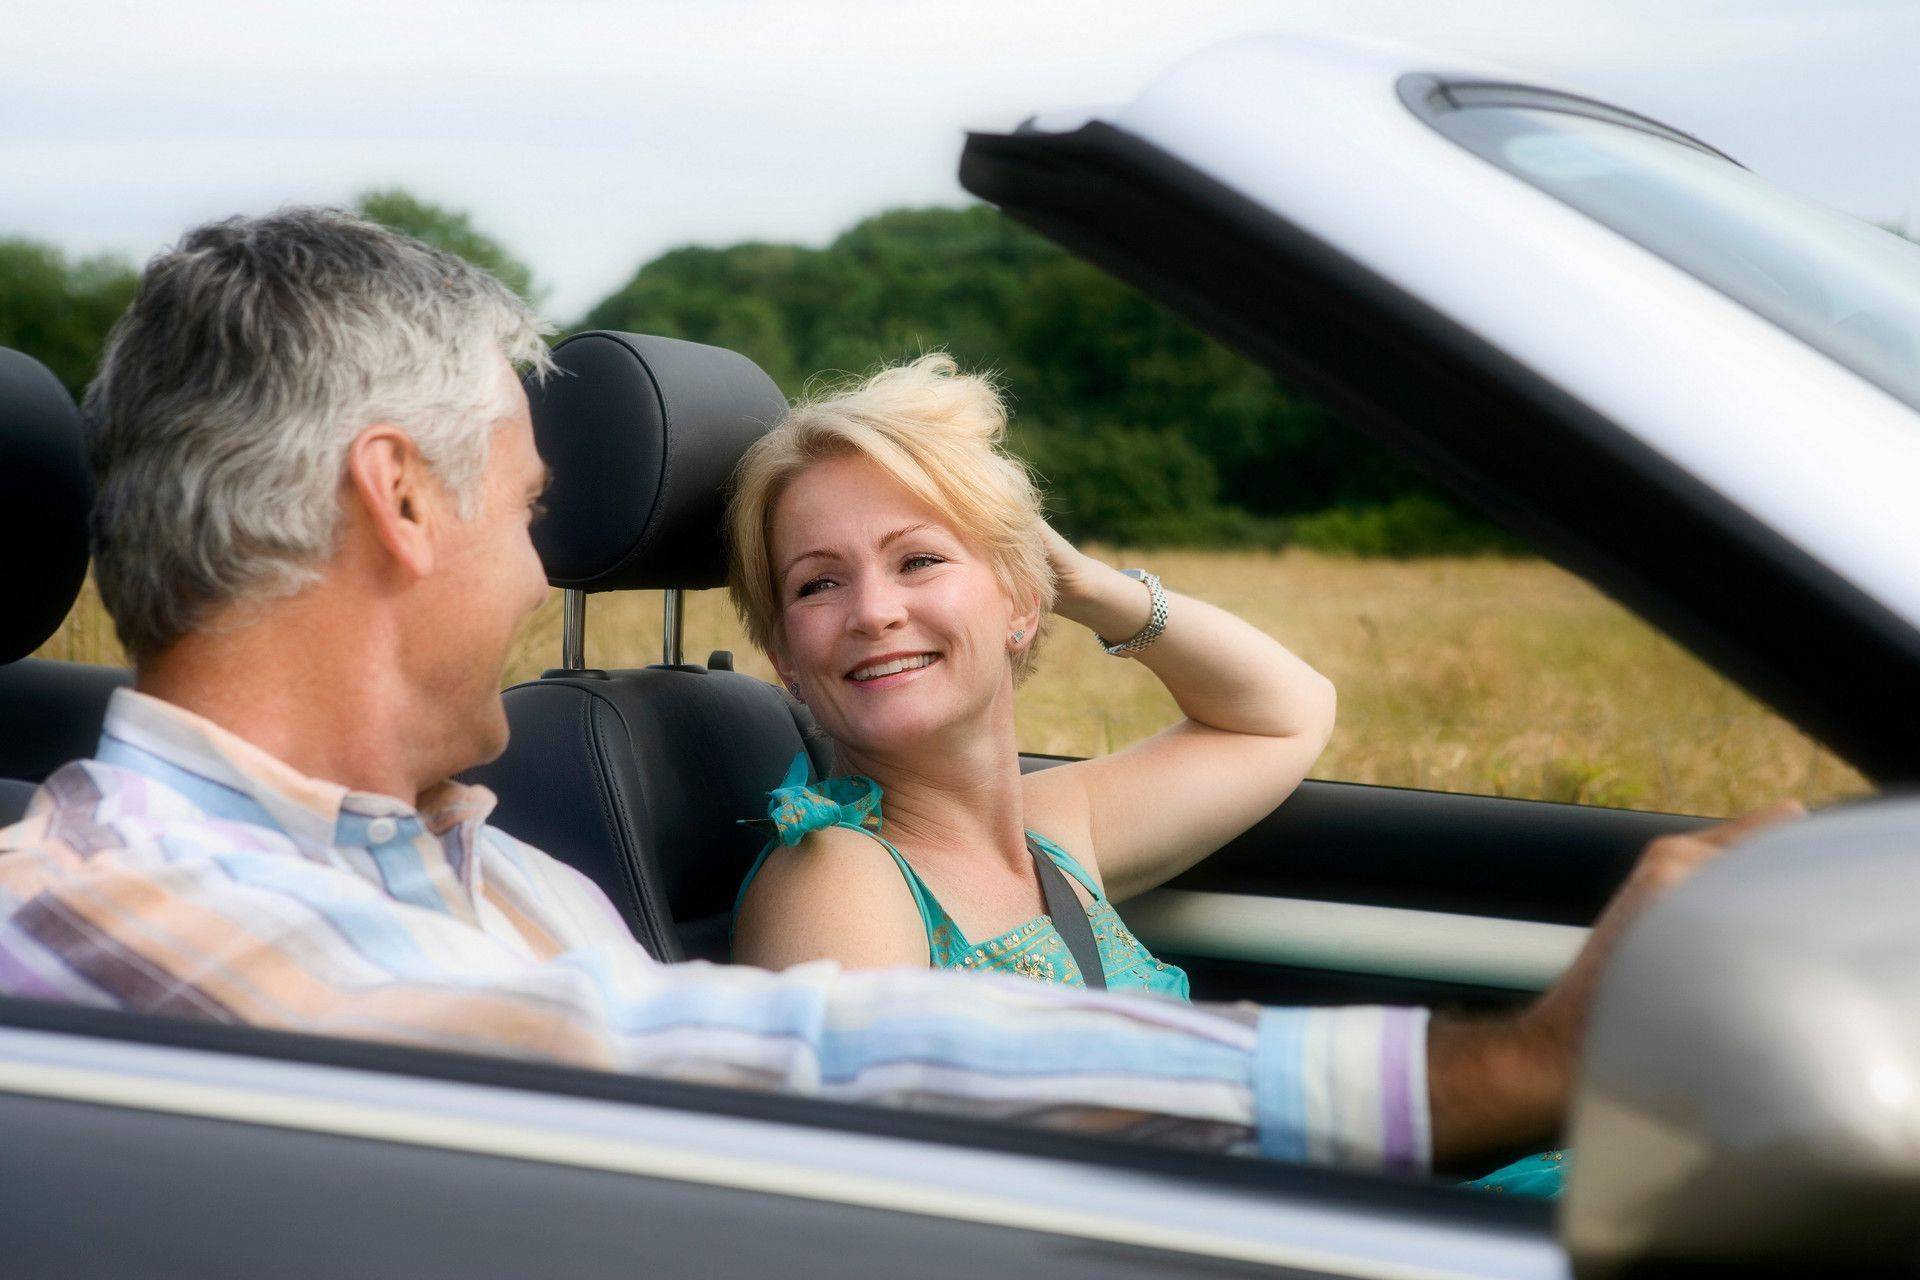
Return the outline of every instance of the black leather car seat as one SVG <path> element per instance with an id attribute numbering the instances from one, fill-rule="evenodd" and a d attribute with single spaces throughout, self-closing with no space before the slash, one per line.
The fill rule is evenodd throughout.
<path id="1" fill-rule="evenodd" d="M 91 492 L 80 416 L 66 390 L 44 365 L 21 353 L 0 347 L 0 541 L 13 565 L 5 605 L 0 610 L 0 827 L 18 819 L 36 785 L 61 764 L 93 752 L 111 690 L 130 681 L 128 673 L 116 669 L 26 658 L 55 632 L 72 607 L 86 575 Z"/>
<path id="2" fill-rule="evenodd" d="M 504 694 L 512 741 L 502 758 L 465 776 L 498 794 L 495 824 L 590 875 L 617 906 L 638 940 L 660 959 L 724 958 L 734 895 L 768 828 L 740 822 L 764 816 L 766 797 L 799 750 L 820 750 L 803 709 L 775 685 L 720 667 L 664 663 L 633 670 L 553 670 Z M 725 489 L 738 458 L 785 410 L 775 384 L 749 360 L 731 351 L 665 338 L 594 331 L 567 339 L 553 352 L 560 373 L 528 386 L 538 445 L 555 476 L 535 535 L 551 584 L 582 594 L 569 602 L 584 609 L 585 593 L 640 589 L 693 590 L 722 586 L 726 571 L 723 519 Z"/>

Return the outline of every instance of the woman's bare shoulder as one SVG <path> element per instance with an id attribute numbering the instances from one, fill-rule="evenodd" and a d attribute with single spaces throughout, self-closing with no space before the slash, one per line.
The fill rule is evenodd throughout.
<path id="1" fill-rule="evenodd" d="M 925 966 L 929 961 L 925 932 L 909 888 L 887 850 L 876 839 L 849 829 L 834 827 L 808 833 L 797 845 L 772 852 L 744 895 L 734 929 L 734 960 L 774 970 L 817 959 L 833 959 L 850 968 Z"/>

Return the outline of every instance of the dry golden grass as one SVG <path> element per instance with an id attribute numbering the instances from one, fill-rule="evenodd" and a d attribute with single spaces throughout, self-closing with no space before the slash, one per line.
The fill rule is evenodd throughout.
<path id="1" fill-rule="evenodd" d="M 1315 775 L 1353 781 L 1713 814 L 1731 813 L 1789 795 L 1815 805 L 1867 789 L 1858 774 L 1583 583 L 1544 562 L 1482 559 L 1370 562 L 1289 550 L 1280 554 L 1159 551 L 1115 555 L 1116 562 L 1150 564 L 1173 588 L 1227 607 L 1277 635 L 1332 678 L 1341 692 L 1340 726 Z M 1078 628 L 1056 623 L 1035 675 L 1020 692 L 1020 742 L 1028 750 L 1074 755 L 1102 753 L 1150 733 L 1172 720 L 1172 703 L 1143 667 L 1105 657 Z M 632 593 L 591 598 L 586 657 L 592 667 L 636 666 L 659 660 L 660 594 Z M 767 665 L 747 644 L 721 592 L 691 597 L 685 636 L 687 657 L 700 662 L 715 647 L 733 650 L 738 668 L 771 678 Z M 41 656 L 114 663 L 120 652 L 90 591 Z M 518 637 L 506 675 L 517 682 L 559 663 L 560 608 L 557 592 Z"/>

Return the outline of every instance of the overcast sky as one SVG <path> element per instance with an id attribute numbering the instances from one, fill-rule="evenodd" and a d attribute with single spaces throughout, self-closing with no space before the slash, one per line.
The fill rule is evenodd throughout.
<path id="1" fill-rule="evenodd" d="M 1907 0 L 1185 0 L 1160 6 L 1112 0 L 781 0 L 465 0 L 300 2 L 0 0 L 0 233 L 143 258 L 197 220 L 296 201 L 344 202 L 366 186 L 396 183 L 463 210 L 529 260 L 551 290 L 547 310 L 566 321 L 625 280 L 638 264 L 672 245 L 772 238 L 820 244 L 864 214 L 897 204 L 961 202 L 953 175 L 963 128 L 1008 127 L 1035 110 L 1122 100 L 1183 53 L 1237 34 L 1259 31 L 1337 32 L 1493 57 L 1557 84 L 1598 95 L 1696 133 L 1781 183 L 1863 216 L 1920 226 L 1920 5 Z"/>

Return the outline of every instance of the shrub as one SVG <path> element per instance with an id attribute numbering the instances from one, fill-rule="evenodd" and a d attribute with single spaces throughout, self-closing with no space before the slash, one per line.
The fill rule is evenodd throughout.
<path id="1" fill-rule="evenodd" d="M 1291 519 L 1289 523 L 1289 542 L 1314 550 L 1350 555 L 1401 558 L 1432 555 L 1490 554 L 1501 555 L 1524 554 L 1525 548 L 1502 530 L 1439 499 L 1422 495 L 1410 495 L 1367 506 L 1343 506 Z"/>
<path id="2" fill-rule="evenodd" d="M 18 349 L 46 364 L 77 400 L 94 373 L 108 330 L 132 298 L 137 278 L 131 265 L 110 256 L 73 261 L 50 246 L 18 239 L 0 239 L 0 346 Z"/>
<path id="3" fill-rule="evenodd" d="M 1203 541 L 1199 531 L 1219 519 L 1218 480 L 1210 461 L 1187 439 L 1172 431 L 1102 425 L 1081 432 L 1025 428 L 1012 443 L 1041 477 L 1050 517 L 1068 538 L 1139 544 L 1156 540 L 1149 531 L 1184 542 Z"/>

